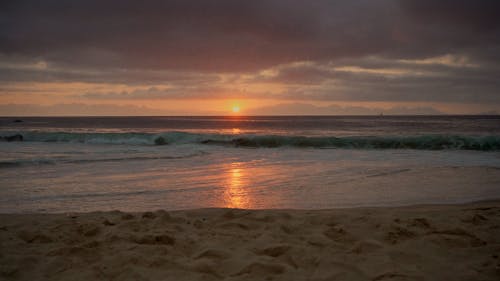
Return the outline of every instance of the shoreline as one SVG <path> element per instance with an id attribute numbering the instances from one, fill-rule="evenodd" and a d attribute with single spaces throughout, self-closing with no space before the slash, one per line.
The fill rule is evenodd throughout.
<path id="1" fill-rule="evenodd" d="M 394 205 L 363 205 L 348 207 L 326 208 L 322 209 L 292 208 L 259 209 L 245 208 L 217 207 L 192 208 L 182 209 L 155 209 L 138 211 L 112 210 L 103 210 L 76 212 L 14 212 L 11 213 L 7 212 L 0 212 L 0 216 L 19 216 L 17 215 L 25 216 L 32 215 L 36 216 L 41 215 L 67 215 L 65 216 L 92 214 L 113 213 L 126 213 L 134 215 L 152 212 L 166 212 L 170 213 L 183 212 L 193 212 L 207 210 L 207 211 L 214 210 L 224 210 L 247 211 L 253 212 L 268 211 L 303 212 L 310 211 L 317 212 L 342 211 L 364 209 L 407 209 L 405 208 L 413 209 L 426 208 L 424 209 L 434 208 L 443 208 L 451 206 L 472 205 L 492 204 L 500 206 L 500 196 L 499 198 L 489 199 L 481 199 L 469 201 L 465 201 L 445 203 L 423 203 Z"/>
<path id="2" fill-rule="evenodd" d="M 131 213 L 117 211 L 81 213 L 37 214 L 0 214 L 0 279 L 13 280 L 260 280 L 498 280 L 500 274 L 500 200 L 487 200 L 473 203 L 437 205 L 421 205 L 394 207 L 364 207 L 321 210 L 254 210 L 217 208 Z"/>

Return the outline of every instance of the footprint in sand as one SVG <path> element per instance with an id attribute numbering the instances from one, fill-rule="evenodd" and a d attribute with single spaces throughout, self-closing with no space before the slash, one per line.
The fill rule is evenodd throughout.
<path id="1" fill-rule="evenodd" d="M 405 240 L 416 237 L 415 233 L 407 229 L 402 227 L 396 226 L 397 227 L 393 227 L 393 230 L 388 232 L 385 237 L 385 241 L 389 242 L 391 244 L 396 244 L 404 240 Z"/>
<path id="2" fill-rule="evenodd" d="M 284 273 L 286 271 L 286 267 L 285 266 L 281 264 L 261 262 L 252 262 L 246 266 L 241 270 L 231 276 L 239 276 L 245 274 L 262 277 L 263 276 L 275 275 Z"/>
<path id="3" fill-rule="evenodd" d="M 334 241 L 337 242 L 353 243 L 355 240 L 355 238 L 342 227 L 340 226 L 332 226 L 322 233 L 325 235 L 325 236 Z"/>
<path id="4" fill-rule="evenodd" d="M 155 245 L 174 245 L 175 243 L 175 238 L 165 234 L 162 234 L 158 235 L 146 235 L 139 237 L 134 237 L 130 240 L 138 244 Z"/>
<path id="5" fill-rule="evenodd" d="M 476 236 L 462 229 L 456 228 L 458 229 L 452 229 L 440 231 L 434 231 L 427 233 L 427 234 L 434 243 L 447 247 L 479 247 L 487 245 L 487 243 Z"/>
<path id="6" fill-rule="evenodd" d="M 286 253 L 291 247 L 292 246 L 286 245 L 277 245 L 269 247 L 262 249 L 261 249 L 254 251 L 257 255 L 263 255 L 273 257 L 277 257 L 282 255 Z"/>
<path id="7" fill-rule="evenodd" d="M 49 243 L 53 242 L 53 239 L 45 234 L 40 232 L 21 231 L 17 234 L 18 238 L 19 238 L 27 243 Z"/>
<path id="8" fill-rule="evenodd" d="M 351 252 L 358 254 L 362 254 L 371 253 L 379 250 L 383 248 L 384 246 L 383 244 L 378 241 L 371 239 L 366 239 L 368 240 L 357 241 L 351 250 Z"/>
<path id="9" fill-rule="evenodd" d="M 91 237 L 95 236 L 100 233 L 100 229 L 97 225 L 93 224 L 85 223 L 86 224 L 82 224 L 78 225 L 77 230 L 78 233 L 86 237 Z"/>
<path id="10" fill-rule="evenodd" d="M 200 253 L 196 255 L 195 254 L 195 259 L 207 258 L 212 259 L 226 259 L 230 257 L 230 254 L 224 251 L 215 249 L 206 249 Z"/>

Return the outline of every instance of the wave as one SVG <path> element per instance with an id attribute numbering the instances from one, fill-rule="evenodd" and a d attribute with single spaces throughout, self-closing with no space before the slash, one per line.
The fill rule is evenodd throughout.
<path id="1" fill-rule="evenodd" d="M 31 166 L 63 164 L 82 164 L 102 162 L 110 162 L 133 161 L 156 160 L 168 160 L 185 159 L 205 155 L 209 153 L 202 151 L 194 153 L 185 155 L 177 156 L 139 156 L 123 157 L 109 158 L 87 159 L 63 159 L 65 160 L 43 158 L 39 159 L 20 159 L 12 160 L 0 161 L 0 168 L 13 168 L 23 166 Z"/>
<path id="2" fill-rule="evenodd" d="M 207 145 L 217 145 L 235 147 L 251 147 L 256 148 L 265 147 L 269 148 L 286 146 L 293 147 L 334 148 L 363 149 L 409 149 L 432 150 L 443 150 L 447 149 L 458 150 L 500 151 L 500 136 L 480 136 L 444 135 L 396 136 L 383 136 L 317 137 L 271 135 L 239 135 L 217 134 L 201 134 L 182 132 L 169 132 L 157 134 L 139 133 L 88 133 L 54 132 L 26 131 L 28 132 L 4 132 L 0 133 L 3 138 L 17 134 L 22 135 L 23 141 L 36 142 L 67 142 L 74 143 L 107 144 L 152 145 L 198 144 Z"/>
<path id="3" fill-rule="evenodd" d="M 38 160 L 22 160 L 0 161 L 0 169 L 3 168 L 12 168 L 29 165 L 40 165 L 51 164 L 55 164 L 55 162 L 51 160 L 40 159 Z"/>
<path id="4" fill-rule="evenodd" d="M 469 136 L 425 135 L 427 136 L 367 136 L 345 137 L 288 137 L 274 136 L 270 137 L 266 136 L 250 138 L 238 138 L 231 141 L 237 146 L 260 147 L 277 147 L 285 145 L 300 147 L 331 148 L 366 149 L 407 149 L 430 150 L 443 150 L 447 149 L 462 150 L 470 150 L 491 151 L 500 150 L 500 136 L 480 136 L 482 137 Z"/>

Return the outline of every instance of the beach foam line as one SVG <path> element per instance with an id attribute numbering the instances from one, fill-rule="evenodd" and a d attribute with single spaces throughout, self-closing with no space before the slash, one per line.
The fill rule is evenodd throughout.
<path id="1" fill-rule="evenodd" d="M 68 159 L 46 158 L 22 159 L 12 159 L 8 160 L 0 161 L 0 169 L 5 168 L 12 168 L 28 166 L 52 165 L 61 164 L 86 164 L 97 163 L 114 162 L 137 161 L 164 160 L 189 159 L 190 158 L 200 156 L 208 154 L 208 152 L 198 151 L 199 152 L 184 155 L 174 156 L 138 156 L 122 157 L 108 158 L 86 159 Z"/>

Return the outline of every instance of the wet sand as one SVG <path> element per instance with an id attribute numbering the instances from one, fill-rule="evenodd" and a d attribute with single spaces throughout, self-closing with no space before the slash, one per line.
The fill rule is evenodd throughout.
<path id="1" fill-rule="evenodd" d="M 206 209 L 164 212 L 160 211 L 141 213 L 105 212 L 60 214 L 0 214 L 0 280 L 375 280 L 500 280 L 500 200 L 460 205 L 426 206 L 383 208 L 364 208 L 321 210 L 264 210 Z"/>

